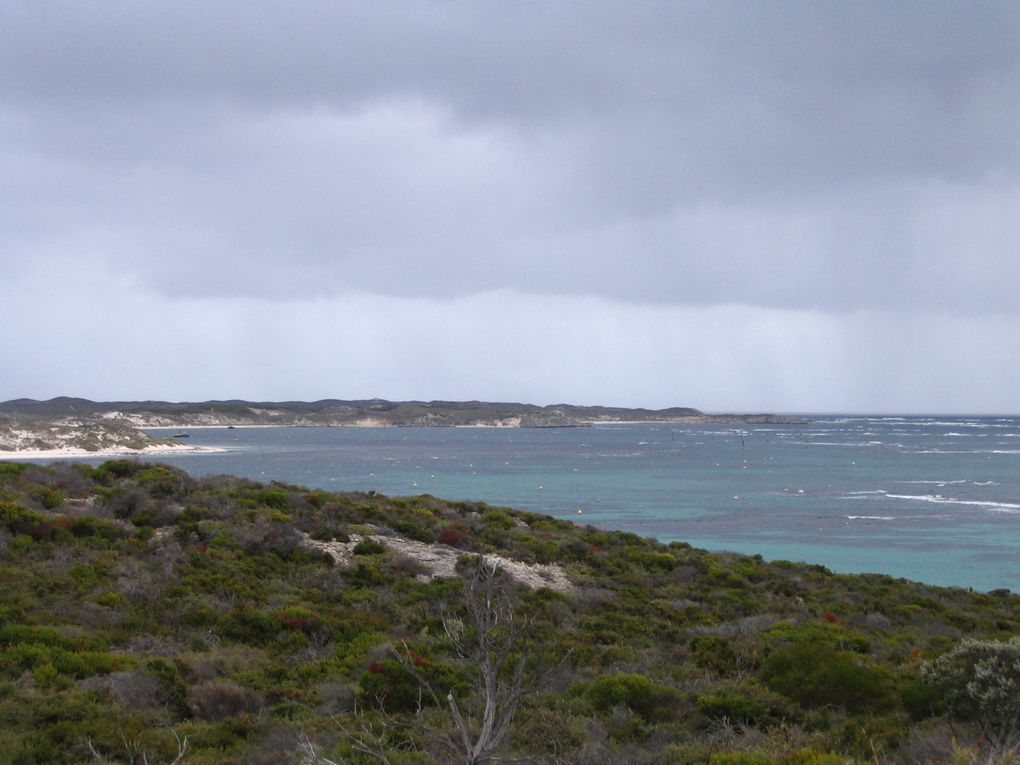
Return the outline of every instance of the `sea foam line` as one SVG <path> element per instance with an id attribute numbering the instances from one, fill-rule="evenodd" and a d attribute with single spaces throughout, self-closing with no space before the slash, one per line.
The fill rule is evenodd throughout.
<path id="1" fill-rule="evenodd" d="M 950 504 L 983 507 L 998 512 L 1013 512 L 1020 511 L 1020 504 L 1003 502 L 972 500 L 962 500 L 932 495 L 908 495 L 886 494 L 887 497 L 894 499 L 899 499 L 911 501 L 921 501 L 939 504 Z"/>
<path id="2" fill-rule="evenodd" d="M 954 479 L 952 480 L 900 480 L 892 481 L 892 483 L 903 484 L 928 484 L 942 486 L 954 484 L 960 484 L 969 483 L 968 479 Z"/>

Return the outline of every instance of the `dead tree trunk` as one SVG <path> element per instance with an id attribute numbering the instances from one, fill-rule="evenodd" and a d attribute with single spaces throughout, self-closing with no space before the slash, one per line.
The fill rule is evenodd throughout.
<path id="1" fill-rule="evenodd" d="M 456 736 L 446 741 L 465 765 L 483 765 L 491 761 L 505 743 L 522 700 L 539 689 L 552 672 L 528 672 L 533 647 L 529 641 L 530 621 L 518 614 L 509 577 L 496 566 L 479 558 L 465 586 L 465 619 L 449 614 L 443 617 L 443 626 L 455 657 L 470 669 L 472 692 L 464 705 L 450 692 L 444 698 L 456 728 Z M 438 705 L 442 703 L 436 692 L 408 658 L 406 647 L 401 660 L 416 676 Z"/>

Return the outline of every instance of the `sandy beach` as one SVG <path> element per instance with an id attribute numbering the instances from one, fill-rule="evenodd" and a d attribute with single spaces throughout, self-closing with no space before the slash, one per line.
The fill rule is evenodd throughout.
<path id="1" fill-rule="evenodd" d="M 84 458 L 123 457 L 135 457 L 146 458 L 166 455 L 187 454 L 220 453 L 228 450 L 212 447 L 159 445 L 135 449 L 124 447 L 117 447 L 90 451 L 79 448 L 45 449 L 8 451 L 0 450 L 0 461 L 15 460 L 54 460 Z"/>

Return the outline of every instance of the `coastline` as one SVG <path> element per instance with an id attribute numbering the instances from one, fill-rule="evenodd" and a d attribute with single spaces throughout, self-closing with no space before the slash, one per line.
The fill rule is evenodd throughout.
<path id="1" fill-rule="evenodd" d="M 692 425 L 742 425 L 747 426 L 765 424 L 805 424 L 799 420 L 781 421 L 749 421 L 736 416 L 730 417 L 721 415 L 677 419 L 617 420 L 582 420 L 575 424 L 521 425 L 518 418 L 500 421 L 442 424 L 396 423 L 377 420 L 362 420 L 342 422 L 290 422 L 237 424 L 226 422 L 219 424 L 193 424 L 181 423 L 173 425 L 141 423 L 133 423 L 134 427 L 146 431 L 225 430 L 233 429 L 320 428 L 362 429 L 373 428 L 413 428 L 418 429 L 435 428 L 480 429 L 542 429 L 639 425 L 679 426 Z"/>
<path id="2" fill-rule="evenodd" d="M 124 447 L 115 447 L 91 451 L 80 448 L 40 449 L 9 451 L 0 450 L 0 462 L 12 460 L 48 460 L 120 457 L 144 457 L 183 454 L 199 454 L 222 453 L 229 450 L 215 447 L 193 446 L 154 445 L 135 449 Z"/>
<path id="3" fill-rule="evenodd" d="M 293 425 L 285 424 L 236 424 L 230 423 L 218 424 L 152 425 L 151 424 L 133 424 L 137 429 L 146 431 L 153 430 L 174 431 L 197 430 L 216 430 L 239 429 L 274 428 L 283 427 L 294 427 Z"/>

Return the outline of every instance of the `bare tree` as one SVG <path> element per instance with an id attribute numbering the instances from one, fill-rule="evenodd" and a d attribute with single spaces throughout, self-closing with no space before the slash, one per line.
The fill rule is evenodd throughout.
<path id="1" fill-rule="evenodd" d="M 386 713 L 382 698 L 372 716 L 356 711 L 352 721 L 336 721 L 351 751 L 376 758 L 383 765 L 390 765 L 389 749 L 400 737 L 396 729 L 411 726 L 447 751 L 451 758 L 442 761 L 481 765 L 499 760 L 522 700 L 541 689 L 570 657 L 538 669 L 531 619 L 519 614 L 510 577 L 496 565 L 479 557 L 465 583 L 463 608 L 459 614 L 444 608 L 443 628 L 454 658 L 468 670 L 470 693 L 460 700 L 451 692 L 445 693 L 433 682 L 418 656 L 403 642 L 393 653 L 405 671 L 417 681 L 420 689 L 418 708 L 409 719 Z M 343 765 L 321 755 L 306 736 L 298 741 L 303 763 L 310 765 Z M 451 714 L 454 732 L 436 730 L 435 715 L 428 714 L 422 702 L 428 700 Z M 399 748 L 418 749 L 421 738 L 404 736 Z"/>
<path id="2" fill-rule="evenodd" d="M 157 765 L 162 762 L 139 738 L 128 738 L 123 731 L 119 731 L 123 753 L 115 755 L 116 759 L 110 759 L 110 756 L 101 754 L 96 748 L 91 739 L 85 741 L 85 745 L 96 762 L 105 765 L 120 761 L 132 765 Z M 189 750 L 189 736 L 182 737 L 172 728 L 168 730 L 176 741 L 177 752 L 171 759 L 166 761 L 168 765 L 178 765 L 183 762 Z"/>
<path id="3" fill-rule="evenodd" d="M 341 734 L 352 752 L 373 757 L 383 765 L 392 765 L 389 755 L 393 747 L 391 740 L 394 730 L 401 727 L 400 721 L 382 711 L 384 707 L 379 703 L 380 714 L 369 722 L 363 710 L 355 707 L 353 720 L 334 719 Z M 300 765 L 345 765 L 345 761 L 329 759 L 320 753 L 314 742 L 306 734 L 301 733 L 298 738 L 298 748 L 301 758 Z M 413 750 L 413 746 L 409 741 L 395 747 L 403 751 Z"/>
<path id="4" fill-rule="evenodd" d="M 397 657 L 406 669 L 413 674 L 438 706 L 447 706 L 456 728 L 456 735 L 443 738 L 443 743 L 457 754 L 465 765 L 483 765 L 492 761 L 505 743 L 522 700 L 542 688 L 567 659 L 542 671 L 529 666 L 535 655 L 531 620 L 518 614 L 510 577 L 495 564 L 479 557 L 465 587 L 465 619 L 447 613 L 443 619 L 444 631 L 455 657 L 470 669 L 472 693 L 463 705 L 450 691 L 446 694 L 444 703 L 428 678 L 421 673 L 406 645 Z"/>
<path id="5" fill-rule="evenodd" d="M 316 746 L 306 734 L 301 733 L 298 738 L 298 750 L 301 757 L 300 762 L 301 765 L 343 765 L 343 763 L 333 760 L 327 758 L 321 754 Z M 387 760 L 383 760 L 384 764 Z"/>

